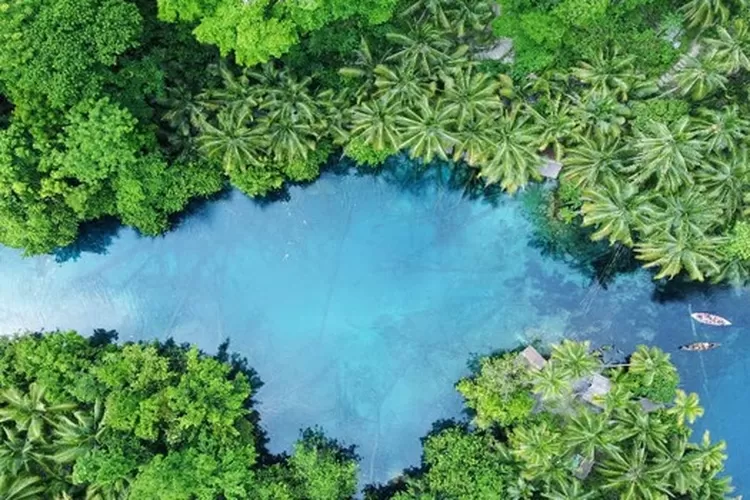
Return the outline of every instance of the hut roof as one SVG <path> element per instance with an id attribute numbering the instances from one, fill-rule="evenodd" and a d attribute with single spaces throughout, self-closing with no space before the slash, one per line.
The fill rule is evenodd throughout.
<path id="1" fill-rule="evenodd" d="M 576 457 L 580 460 L 574 472 L 574 476 L 583 481 L 589 475 L 592 469 L 594 464 L 593 460 L 586 459 L 580 456 Z"/>
<path id="2" fill-rule="evenodd" d="M 546 364 L 546 361 L 542 355 L 535 349 L 531 346 L 527 346 L 519 355 L 519 359 L 526 363 L 532 368 L 539 370 L 543 369 Z"/>
<path id="3" fill-rule="evenodd" d="M 557 179 L 563 165 L 559 162 L 553 159 L 548 158 L 544 157 L 542 165 L 539 167 L 539 171 L 542 176 L 551 179 Z"/>
<path id="4" fill-rule="evenodd" d="M 644 412 L 649 413 L 656 411 L 665 407 L 663 404 L 656 403 L 646 398 L 639 398 L 639 403 Z"/>
<path id="5" fill-rule="evenodd" d="M 598 374 L 594 374 L 591 378 L 588 388 L 581 394 L 581 398 L 585 401 L 596 406 L 603 406 L 600 397 L 604 396 L 611 390 L 611 382 L 608 378 Z"/>

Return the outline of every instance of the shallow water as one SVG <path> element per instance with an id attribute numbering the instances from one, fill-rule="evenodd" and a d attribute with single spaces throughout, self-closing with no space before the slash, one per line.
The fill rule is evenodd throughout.
<path id="1" fill-rule="evenodd" d="M 420 439 L 435 420 L 458 416 L 462 404 L 452 385 L 465 373 L 470 355 L 514 346 L 537 338 L 549 343 L 563 337 L 589 339 L 629 352 L 638 343 L 656 343 L 672 353 L 687 390 L 699 392 L 707 413 L 697 427 L 712 429 L 712 437 L 729 441 L 729 468 L 740 494 L 750 481 L 750 430 L 745 413 L 750 407 L 746 389 L 750 384 L 750 311 L 748 290 L 685 288 L 657 292 L 647 272 L 619 276 L 606 290 L 564 263 L 545 257 L 530 244 L 531 229 L 519 201 L 501 197 L 496 207 L 485 200 L 469 200 L 432 177 L 413 183 L 387 175 L 381 177 L 327 174 L 311 186 L 291 188 L 289 200 L 260 205 L 235 192 L 220 200 L 202 205 L 173 232 L 159 239 L 141 238 L 126 228 L 108 238 L 92 235 L 85 243 L 98 253 L 75 251 L 25 260 L 16 250 L 0 249 L 0 333 L 26 329 L 117 329 L 121 340 L 172 337 L 181 342 L 193 342 L 210 351 L 228 337 L 232 348 L 246 356 L 265 383 L 257 398 L 273 452 L 288 449 L 302 427 L 319 423 L 330 436 L 358 445 L 364 482 L 385 480 L 420 460 Z M 731 328 L 691 327 L 689 310 L 714 312 L 732 319 Z M 706 353 L 677 352 L 677 345 L 698 340 L 721 341 L 722 349 Z"/>

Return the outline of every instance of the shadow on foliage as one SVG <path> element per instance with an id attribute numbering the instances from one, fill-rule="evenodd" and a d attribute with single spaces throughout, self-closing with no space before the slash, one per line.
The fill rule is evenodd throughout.
<path id="1" fill-rule="evenodd" d="M 87 222 L 82 224 L 77 239 L 68 246 L 56 249 L 53 253 L 56 262 L 61 263 L 69 261 L 75 261 L 79 259 L 82 253 L 106 254 L 109 246 L 117 236 L 121 227 L 121 223 L 116 218 L 104 218 L 98 220 Z"/>

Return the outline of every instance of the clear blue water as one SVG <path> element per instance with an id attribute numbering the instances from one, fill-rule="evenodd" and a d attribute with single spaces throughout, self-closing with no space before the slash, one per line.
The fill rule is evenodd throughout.
<path id="1" fill-rule="evenodd" d="M 628 351 L 637 343 L 656 343 L 672 353 L 687 390 L 699 392 L 707 413 L 698 426 L 712 429 L 712 437 L 729 441 L 729 470 L 740 493 L 750 484 L 750 427 L 747 423 L 750 379 L 750 293 L 746 290 L 687 288 L 658 291 L 645 271 L 618 277 L 606 290 L 564 263 L 542 255 L 530 242 L 531 229 L 518 199 L 501 198 L 497 207 L 484 200 L 469 200 L 432 177 L 411 183 L 388 176 L 325 175 L 311 186 L 291 188 L 289 200 L 260 204 L 235 192 L 198 208 L 174 231 L 158 239 L 141 238 L 129 229 L 117 230 L 110 241 L 92 238 L 87 243 L 97 251 L 24 259 L 16 250 L 0 249 L 0 333 L 26 329 L 117 329 L 122 340 L 172 337 L 213 350 L 228 337 L 232 348 L 246 356 L 265 382 L 257 397 L 273 451 L 287 450 L 301 427 L 319 423 L 329 435 L 358 445 L 364 481 L 384 481 L 420 460 L 420 439 L 437 419 L 459 416 L 461 402 L 452 385 L 465 373 L 469 355 L 517 345 L 537 338 L 549 343 L 565 337 L 587 338 Z M 689 308 L 720 313 L 735 322 L 732 328 L 690 327 Z M 677 352 L 677 345 L 703 339 L 723 342 L 722 349 L 706 353 Z"/>

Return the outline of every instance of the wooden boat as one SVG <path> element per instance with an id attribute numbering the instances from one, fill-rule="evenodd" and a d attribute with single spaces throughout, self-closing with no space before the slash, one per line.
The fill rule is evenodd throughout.
<path id="1" fill-rule="evenodd" d="M 706 342 L 697 342 L 689 344 L 683 345 L 679 347 L 680 350 L 689 351 L 694 351 L 699 352 L 711 350 L 716 348 L 720 346 L 720 343 Z"/>
<path id="2" fill-rule="evenodd" d="M 713 326 L 730 326 L 731 322 L 725 318 L 720 316 L 704 312 L 696 312 L 691 314 L 691 317 L 695 320 L 701 323 Z"/>

